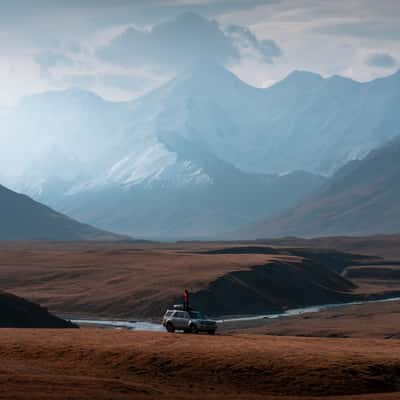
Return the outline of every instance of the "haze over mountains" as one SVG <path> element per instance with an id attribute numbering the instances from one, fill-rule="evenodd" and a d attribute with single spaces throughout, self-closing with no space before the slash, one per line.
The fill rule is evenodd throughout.
<path id="1" fill-rule="evenodd" d="M 1 143 L 1 178 L 2 182 L 78 219 L 105 229 L 142 237 L 175 238 L 194 238 L 218 235 L 263 218 L 269 218 L 297 205 L 325 184 L 326 177 L 351 160 L 361 158 L 399 133 L 400 73 L 367 83 L 360 83 L 340 77 L 325 78 L 308 72 L 294 72 L 283 81 L 267 89 L 254 88 L 244 83 L 224 68 L 212 63 L 203 63 L 189 69 L 168 84 L 135 101 L 120 103 L 108 102 L 91 93 L 76 90 L 46 93 L 29 97 L 16 108 L 0 114 L 0 129 L 6 133 L 7 147 Z M 35 144 L 26 151 L 26 143 Z"/>
<path id="2" fill-rule="evenodd" d="M 400 135 L 384 146 L 371 152 L 365 159 L 351 162 L 339 170 L 322 190 L 299 206 L 277 218 L 258 223 L 241 230 L 241 236 L 249 238 L 262 237 L 335 235 L 340 234 L 362 235 L 374 233 L 395 233 L 400 231 Z"/>

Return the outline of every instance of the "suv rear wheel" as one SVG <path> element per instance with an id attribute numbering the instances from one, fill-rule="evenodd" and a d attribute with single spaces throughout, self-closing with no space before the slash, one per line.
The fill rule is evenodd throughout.
<path id="1" fill-rule="evenodd" d="M 197 334 L 198 333 L 198 329 L 196 325 L 195 324 L 191 324 L 190 327 L 190 332 L 194 334 Z"/>
<path id="2" fill-rule="evenodd" d="M 175 329 L 171 322 L 169 322 L 166 324 L 166 328 L 169 333 L 171 333 L 175 332 Z"/>

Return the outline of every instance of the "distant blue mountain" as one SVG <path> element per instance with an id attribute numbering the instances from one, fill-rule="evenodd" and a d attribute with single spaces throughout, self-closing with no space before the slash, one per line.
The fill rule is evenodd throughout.
<path id="1" fill-rule="evenodd" d="M 134 101 L 117 103 L 108 102 L 91 93 L 77 90 L 45 93 L 28 98 L 18 107 L 0 115 L 0 127 L 5 133 L 0 140 L 0 181 L 80 220 L 111 230 L 150 237 L 202 237 L 218 234 L 262 218 L 267 218 L 297 204 L 320 187 L 324 180 L 320 175 L 330 175 L 348 162 L 364 157 L 367 153 L 399 133 L 400 73 L 367 83 L 361 83 L 340 77 L 323 78 L 313 73 L 297 71 L 268 89 L 260 89 L 247 85 L 230 72 L 216 64 L 206 63 L 189 68 L 168 84 Z"/>

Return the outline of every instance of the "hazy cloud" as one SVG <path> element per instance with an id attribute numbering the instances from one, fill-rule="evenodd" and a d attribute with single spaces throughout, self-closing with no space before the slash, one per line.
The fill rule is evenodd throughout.
<path id="1" fill-rule="evenodd" d="M 281 57 L 283 53 L 280 47 L 276 43 L 275 41 L 269 39 L 259 40 L 258 39 L 253 32 L 252 32 L 247 28 L 240 26 L 236 25 L 232 25 L 227 28 L 227 33 L 232 37 L 239 47 L 244 48 L 251 48 L 257 51 L 262 57 L 265 62 L 269 63 L 273 63 L 275 58 Z"/>
<path id="2" fill-rule="evenodd" d="M 52 51 L 44 51 L 35 55 L 34 58 L 35 62 L 40 65 L 43 69 L 47 69 L 57 67 L 70 67 L 74 65 L 74 61 L 72 59 L 60 52 Z"/>
<path id="3" fill-rule="evenodd" d="M 396 21 L 392 21 L 383 19 L 378 21 L 374 20 L 369 20 L 357 22 L 346 22 L 333 24 L 329 24 L 316 28 L 314 31 L 319 33 L 330 34 L 341 36 L 351 36 L 361 38 L 377 40 L 400 40 L 400 18 Z"/>
<path id="4" fill-rule="evenodd" d="M 143 76 L 138 77 L 130 74 L 108 74 L 98 77 L 99 81 L 104 85 L 135 92 L 140 92 L 145 90 L 151 85 L 153 81 L 149 79 L 144 78 Z"/>
<path id="5" fill-rule="evenodd" d="M 284 0 L 195 0 L 181 1 L 183 0 L 169 1 L 161 0 L 152 5 L 152 7 L 143 8 L 140 15 L 136 20 L 137 23 L 143 20 L 151 18 L 154 21 L 169 18 L 174 18 L 175 16 L 185 12 L 194 12 L 210 18 L 214 18 L 218 16 L 223 15 L 230 12 L 248 10 L 257 6 L 263 5 L 276 4 L 281 2 Z"/>
<path id="6" fill-rule="evenodd" d="M 129 91 L 138 92 L 145 90 L 153 81 L 142 76 L 137 76 L 133 74 L 119 74 L 107 73 L 105 74 L 87 74 L 67 75 L 63 77 L 63 82 L 67 82 L 70 86 L 79 87 L 93 87 L 101 85 L 103 86 L 112 87 Z"/>
<path id="7" fill-rule="evenodd" d="M 163 68 L 168 67 L 183 67 L 192 63 L 197 59 L 211 59 L 225 64 L 239 59 L 239 52 L 233 42 L 220 28 L 216 21 L 211 21 L 193 13 L 185 13 L 172 20 L 156 25 L 149 31 L 141 31 L 132 27 L 126 30 L 107 45 L 99 49 L 97 55 L 101 58 L 113 63 L 127 66 L 131 65 L 140 66 L 150 66 Z"/>
<path id="8" fill-rule="evenodd" d="M 389 54 L 387 53 L 375 53 L 369 55 L 366 60 L 366 64 L 373 67 L 384 68 L 391 68 L 396 66 L 397 62 L 395 58 Z"/>
<path id="9" fill-rule="evenodd" d="M 126 98 L 161 83 L 196 57 L 211 57 L 226 65 L 248 83 L 263 87 L 279 80 L 295 69 L 311 70 L 326 76 L 334 74 L 344 75 L 357 80 L 369 80 L 386 74 L 392 61 L 367 59 L 373 53 L 387 54 L 400 61 L 400 0 L 325 0 L 61 0 L 3 0 L 0 16 L 0 83 L 3 89 L 0 93 L 0 104 L 12 104 L 22 95 L 51 88 L 59 88 L 75 83 L 85 89 L 94 90 L 106 97 L 117 99 Z M 180 21 L 178 16 L 185 12 L 197 13 L 205 17 L 201 22 Z"/>

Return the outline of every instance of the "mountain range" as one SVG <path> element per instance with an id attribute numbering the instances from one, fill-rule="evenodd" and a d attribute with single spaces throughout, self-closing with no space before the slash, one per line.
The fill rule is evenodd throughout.
<path id="1" fill-rule="evenodd" d="M 0 125 L 5 141 L 0 144 L 0 178 L 3 183 L 77 219 L 104 229 L 140 237 L 159 238 L 201 238 L 215 236 L 262 219 L 268 219 L 300 204 L 327 184 L 327 178 L 350 161 L 360 159 L 399 133 L 400 115 L 397 110 L 400 99 L 400 73 L 366 83 L 361 83 L 337 76 L 325 78 L 313 73 L 297 71 L 270 88 L 262 89 L 247 85 L 226 69 L 216 64 L 198 63 L 167 84 L 136 100 L 127 102 L 109 102 L 92 93 L 76 90 L 43 93 L 26 98 L 19 106 L 0 114 Z"/>
<path id="2" fill-rule="evenodd" d="M 252 238 L 288 236 L 300 236 L 305 237 L 326 235 L 360 235 L 385 233 L 387 234 L 400 232 L 400 135 L 380 148 L 372 151 L 363 159 L 350 162 L 338 171 L 323 188 L 305 202 L 291 210 L 275 218 L 257 223 L 242 229 L 239 234 L 241 237 Z"/>

